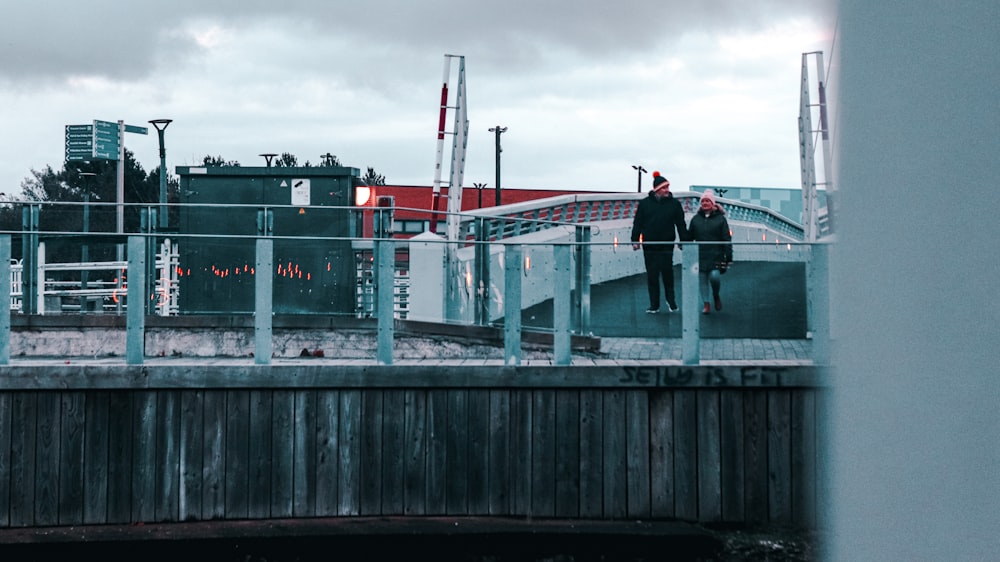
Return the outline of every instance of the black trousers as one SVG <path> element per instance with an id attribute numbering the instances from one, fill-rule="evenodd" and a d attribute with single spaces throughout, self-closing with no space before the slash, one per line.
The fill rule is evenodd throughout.
<path id="1" fill-rule="evenodd" d="M 660 283 L 662 278 L 666 301 L 672 308 L 677 308 L 674 287 L 673 262 L 673 251 L 643 251 L 647 278 L 650 309 L 659 309 L 660 301 Z"/>

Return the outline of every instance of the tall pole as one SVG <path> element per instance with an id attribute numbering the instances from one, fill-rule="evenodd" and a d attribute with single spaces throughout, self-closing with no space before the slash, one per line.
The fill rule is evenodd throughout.
<path id="1" fill-rule="evenodd" d="M 507 131 L 507 127 L 502 127 L 498 125 L 497 126 L 489 129 L 489 131 L 495 133 L 496 157 L 496 178 L 495 201 L 496 206 L 501 206 L 501 159 L 500 155 L 502 151 L 500 141 L 500 135 Z"/>
<path id="2" fill-rule="evenodd" d="M 482 209 L 482 190 L 488 185 L 484 182 L 482 183 L 476 183 L 472 184 L 476 187 L 478 194 L 478 208 Z"/>
<path id="3" fill-rule="evenodd" d="M 633 169 L 637 170 L 638 179 L 637 188 L 637 192 L 640 193 L 642 192 L 641 183 L 642 185 L 642 174 L 648 172 L 640 165 L 632 165 Z"/>
<path id="4" fill-rule="evenodd" d="M 165 157 L 164 131 L 172 121 L 171 119 L 155 119 L 149 121 L 157 130 L 158 134 L 160 162 L 159 187 L 159 198 L 160 208 L 158 221 L 161 229 L 167 229 L 169 222 L 168 218 L 167 177 Z"/>
<path id="5" fill-rule="evenodd" d="M 89 233 L 90 198 L 92 187 L 92 179 L 97 174 L 90 172 L 80 172 L 79 175 L 84 178 L 83 195 L 84 199 L 82 233 Z M 88 289 L 89 271 L 85 269 L 80 272 L 81 282 L 80 288 L 83 292 L 80 298 L 80 314 L 87 314 L 89 306 L 86 291 Z M 81 246 L 81 263 L 89 263 L 89 247 L 85 236 L 83 244 Z"/>

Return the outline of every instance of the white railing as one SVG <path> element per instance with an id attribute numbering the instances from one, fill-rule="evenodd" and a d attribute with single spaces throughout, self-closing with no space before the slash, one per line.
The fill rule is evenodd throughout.
<path id="1" fill-rule="evenodd" d="M 126 285 L 124 273 L 127 269 L 127 261 L 45 263 L 45 244 L 40 243 L 38 253 L 38 279 L 43 280 L 38 287 L 38 314 L 57 313 L 68 311 L 81 310 L 83 301 L 96 298 L 100 304 L 98 310 L 114 310 L 125 306 Z M 177 244 L 167 239 L 160 244 L 160 250 L 155 258 L 156 276 L 156 293 L 159 297 L 156 306 L 157 314 L 163 316 L 178 314 L 179 284 L 177 270 L 179 259 Z M 23 261 L 12 259 L 10 279 L 11 289 L 11 311 L 23 311 Z M 100 271 L 115 271 L 119 273 L 114 280 L 89 280 L 84 290 L 82 280 L 54 280 L 47 274 L 57 272 L 91 273 Z M 56 305 L 58 310 L 46 310 Z"/>

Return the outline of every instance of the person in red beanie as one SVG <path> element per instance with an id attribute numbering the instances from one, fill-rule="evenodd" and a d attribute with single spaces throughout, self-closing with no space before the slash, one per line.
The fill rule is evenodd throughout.
<path id="1" fill-rule="evenodd" d="M 659 312 L 660 296 L 660 283 L 662 279 L 668 311 L 678 311 L 675 294 L 673 270 L 673 253 L 675 240 L 685 240 L 687 236 L 683 207 L 670 193 L 670 182 L 657 171 L 653 171 L 653 191 L 646 197 L 640 200 L 634 216 L 631 237 L 633 250 L 643 249 L 644 263 L 647 275 L 647 284 L 650 304 L 645 313 L 653 314 Z"/>
<path id="2" fill-rule="evenodd" d="M 704 304 L 702 314 L 709 314 L 711 309 L 709 300 L 711 296 L 716 311 L 722 311 L 722 302 L 720 296 L 721 274 L 726 272 L 732 260 L 731 232 L 723 209 L 716 202 L 714 194 L 710 189 L 702 194 L 698 211 L 691 219 L 688 229 L 690 241 L 714 242 L 710 244 L 699 244 L 699 280 L 700 294 Z"/>

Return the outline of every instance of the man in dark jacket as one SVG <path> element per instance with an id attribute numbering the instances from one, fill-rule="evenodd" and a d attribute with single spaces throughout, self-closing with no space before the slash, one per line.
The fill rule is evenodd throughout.
<path id="1" fill-rule="evenodd" d="M 653 172 L 653 191 L 639 202 L 634 218 L 631 239 L 633 250 L 637 250 L 642 247 L 646 272 L 650 306 L 645 312 L 651 314 L 659 312 L 660 298 L 660 282 L 662 278 L 668 310 L 672 312 L 678 310 L 675 296 L 673 270 L 673 258 L 674 240 L 687 240 L 684 212 L 682 206 L 669 192 L 670 182 L 657 172 Z"/>

